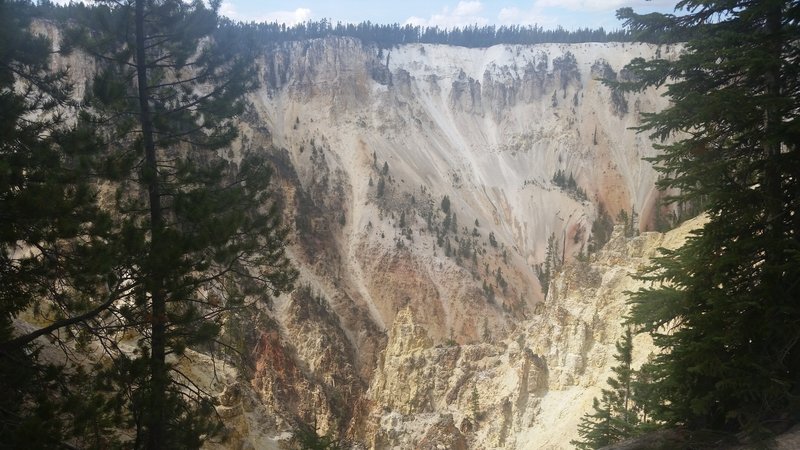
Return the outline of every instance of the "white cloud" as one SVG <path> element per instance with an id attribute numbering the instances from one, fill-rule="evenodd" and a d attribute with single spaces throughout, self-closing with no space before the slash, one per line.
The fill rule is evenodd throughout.
<path id="1" fill-rule="evenodd" d="M 479 14 L 483 11 L 483 6 L 480 1 L 460 1 L 453 12 L 454 16 L 460 17 L 469 16 L 474 16 Z"/>
<path id="2" fill-rule="evenodd" d="M 309 21 L 312 17 L 312 11 L 308 8 L 298 8 L 293 11 L 277 11 L 255 14 L 245 14 L 238 11 L 232 3 L 225 1 L 220 5 L 220 14 L 235 20 L 246 22 L 265 22 L 270 23 L 275 22 L 285 24 L 289 26 L 295 25 L 304 22 Z"/>
<path id="3" fill-rule="evenodd" d="M 276 11 L 267 13 L 263 15 L 264 21 L 269 22 L 285 23 L 288 26 L 295 25 L 310 20 L 312 16 L 312 11 L 308 8 L 298 8 L 293 11 Z"/>
<path id="4" fill-rule="evenodd" d="M 485 17 L 481 15 L 484 7 L 480 1 L 462 1 L 457 4 L 455 8 L 445 7 L 442 9 L 441 13 L 432 15 L 429 19 L 426 19 L 415 16 L 409 17 L 405 23 L 407 24 L 432 27 L 437 26 L 443 28 L 463 27 L 476 24 L 480 26 L 487 25 L 490 21 Z"/>
<path id="5" fill-rule="evenodd" d="M 556 7 L 577 11 L 600 11 L 613 10 L 618 8 L 624 4 L 631 2 L 624 0 L 537 0 L 534 5 L 541 8 Z"/>
<path id="6" fill-rule="evenodd" d="M 542 8 L 535 6 L 528 10 L 523 10 L 517 7 L 503 8 L 498 13 L 497 23 L 501 25 L 538 25 L 546 28 L 558 26 L 558 18 L 544 14 Z"/>
<path id="7" fill-rule="evenodd" d="M 664 0 L 654 0 L 650 1 L 640 0 L 536 0 L 534 3 L 534 8 L 562 8 L 574 11 L 613 11 L 619 8 L 627 6 L 638 7 L 653 7 L 674 5 L 674 1 Z"/>
<path id="8" fill-rule="evenodd" d="M 221 3 L 219 11 L 219 15 L 225 16 L 232 19 L 238 19 L 236 10 L 233 4 L 226 1 Z"/>
<path id="9" fill-rule="evenodd" d="M 674 5 L 673 0 L 534 0 L 529 3 L 530 7 L 507 7 L 501 8 L 497 16 L 496 23 L 500 25 L 539 25 L 545 28 L 554 28 L 560 26 L 570 29 L 582 27 L 597 27 L 602 26 L 609 30 L 621 26 L 613 17 L 613 12 L 622 7 L 629 6 L 639 10 L 643 9 L 666 8 Z"/>

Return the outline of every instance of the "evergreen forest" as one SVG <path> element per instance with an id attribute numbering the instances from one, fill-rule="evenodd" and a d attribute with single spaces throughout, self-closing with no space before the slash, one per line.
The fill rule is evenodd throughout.
<path id="1" fill-rule="evenodd" d="M 659 33 L 635 34 L 625 29 L 612 30 L 584 28 L 570 30 L 560 27 L 550 29 L 537 25 L 497 25 L 454 27 L 450 28 L 426 27 L 416 25 L 380 24 L 367 21 L 359 23 L 333 23 L 326 19 L 304 22 L 289 26 L 279 23 L 240 22 L 220 17 L 219 27 L 237 34 L 238 41 L 260 46 L 267 46 L 284 42 L 323 38 L 332 36 L 356 38 L 366 44 L 372 44 L 385 49 L 398 45 L 414 43 L 446 45 L 479 48 L 502 44 L 521 45 L 548 43 L 621 42 L 641 41 L 646 38 L 648 42 L 666 42 L 667 36 Z M 86 14 L 95 6 L 80 4 L 62 5 L 44 2 L 38 6 L 39 14 L 51 20 L 64 21 Z"/>

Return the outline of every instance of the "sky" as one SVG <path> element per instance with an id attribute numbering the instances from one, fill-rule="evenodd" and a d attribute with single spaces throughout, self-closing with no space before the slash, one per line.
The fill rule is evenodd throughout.
<path id="1" fill-rule="evenodd" d="M 280 1 L 258 0 L 223 0 L 220 13 L 234 20 L 278 22 L 291 25 L 310 20 L 328 19 L 333 22 L 356 23 L 366 21 L 391 24 L 395 23 L 428 26 L 450 27 L 472 25 L 531 25 L 536 24 L 546 28 L 561 26 L 568 29 L 585 27 L 611 30 L 621 28 L 621 23 L 615 18 L 615 12 L 619 7 L 632 6 L 636 12 L 672 12 L 676 1 L 666 0 L 462 0 L 337 0 L 284 0 Z"/>

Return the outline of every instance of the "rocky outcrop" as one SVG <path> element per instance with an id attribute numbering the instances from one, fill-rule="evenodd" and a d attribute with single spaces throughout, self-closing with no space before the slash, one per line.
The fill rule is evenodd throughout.
<path id="1" fill-rule="evenodd" d="M 486 330 L 485 343 L 463 345 L 435 345 L 408 308 L 397 314 L 367 395 L 373 406 L 371 414 L 373 433 L 370 448 L 426 448 L 434 435 L 446 447 L 463 442 L 466 448 L 569 449 L 568 441 L 577 437 L 577 424 L 611 374 L 615 344 L 623 332 L 621 321 L 627 310 L 625 292 L 645 285 L 631 276 L 644 267 L 661 247 L 675 248 L 681 244 L 689 231 L 702 225 L 702 219 L 697 219 L 668 234 L 648 233 L 628 239 L 618 230 L 604 249 L 589 260 L 570 264 L 552 281 L 548 298 L 505 339 L 493 339 L 491 329 Z M 635 338 L 634 365 L 640 365 L 654 349 L 646 335 Z"/>
<path id="2" fill-rule="evenodd" d="M 253 356 L 259 365 L 251 386 L 273 414 L 286 419 L 272 435 L 296 422 L 317 423 L 319 430 L 374 448 L 428 448 L 434 445 L 457 448 L 560 448 L 606 377 L 624 306 L 620 292 L 630 287 L 628 275 L 647 256 L 635 252 L 663 238 L 647 234 L 629 243 L 619 238 L 609 251 L 589 262 L 575 263 L 553 282 L 545 300 L 537 275 L 546 252 L 548 238 L 553 237 L 568 260 L 584 250 L 600 204 L 614 216 L 621 210 L 636 209 L 642 231 L 651 223 L 655 173 L 641 158 L 655 154 L 651 144 L 628 128 L 639 124 L 636 112 L 658 110 L 665 102 L 655 90 L 623 98 L 630 110 L 624 113 L 599 77 L 622 73 L 622 65 L 635 56 L 650 58 L 660 49 L 646 44 L 507 45 L 475 50 L 435 45 L 407 45 L 381 50 L 346 37 L 277 44 L 260 59 L 262 89 L 250 96 L 251 107 L 242 120 L 240 150 L 262 150 L 273 154 L 289 222 L 295 226 L 292 251 L 301 271 L 300 284 L 315 293 L 313 306 L 293 298 L 277 299 L 271 315 L 277 326 L 267 332 Z M 557 171 L 572 177 L 584 196 L 552 182 Z"/>

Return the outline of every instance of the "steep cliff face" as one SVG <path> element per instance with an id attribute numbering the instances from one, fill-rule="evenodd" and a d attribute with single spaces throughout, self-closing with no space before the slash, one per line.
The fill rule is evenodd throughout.
<path id="1" fill-rule="evenodd" d="M 269 322 L 255 328 L 247 372 L 208 373 L 213 363 L 196 368 L 198 378 L 219 394 L 220 412 L 232 430 L 226 448 L 278 448 L 300 421 L 366 448 L 563 448 L 575 431 L 576 423 L 608 376 L 624 310 L 624 290 L 637 287 L 629 277 L 660 245 L 675 246 L 685 231 L 644 235 L 629 241 L 618 235 L 590 263 L 569 263 L 563 273 L 551 281 L 546 299 L 539 283 L 549 240 L 557 244 L 556 254 L 568 260 L 585 250 L 601 205 L 612 215 L 635 208 L 642 231 L 653 224 L 656 173 L 641 159 L 655 153 L 647 138 L 632 131 L 640 114 L 666 106 L 657 91 L 623 95 L 604 86 L 598 78 L 625 79 L 624 64 L 634 57 L 668 56 L 677 49 L 643 44 L 503 45 L 481 50 L 418 44 L 379 49 L 346 37 L 277 44 L 258 60 L 261 88 L 250 95 L 251 106 L 241 120 L 241 138 L 227 156 L 235 162 L 243 151 L 266 151 L 272 159 L 292 236 L 290 252 L 301 274 L 297 292 L 274 300 Z M 76 53 L 55 63 L 70 70 L 81 93 L 93 70 L 91 59 Z M 58 41 L 58 29 L 39 23 L 37 30 Z M 637 363 L 651 350 L 645 341 L 637 342 Z"/>
<path id="2" fill-rule="evenodd" d="M 463 442 L 463 448 L 570 449 L 569 440 L 576 438 L 579 419 L 590 407 L 592 399 L 599 395 L 614 365 L 615 343 L 622 334 L 621 318 L 626 314 L 625 291 L 635 290 L 645 284 L 630 277 L 644 267 L 660 247 L 677 249 L 691 229 L 699 227 L 703 221 L 696 219 L 667 234 L 647 233 L 628 240 L 618 231 L 604 249 L 589 261 L 570 264 L 553 280 L 549 297 L 505 339 L 494 340 L 489 329 L 484 343 L 460 345 L 434 345 L 423 326 L 418 325 L 410 311 L 404 310 L 397 315 L 367 396 L 373 404 L 369 445 L 374 448 L 431 448 L 424 442 L 433 434 L 442 442 Z M 634 343 L 634 366 L 640 365 L 654 349 L 648 337 L 638 336 Z"/>
<path id="3" fill-rule="evenodd" d="M 252 354 L 257 368 L 252 385 L 271 413 L 286 418 L 287 426 L 299 420 L 373 448 L 424 448 L 444 442 L 451 448 L 560 448 L 607 376 L 613 345 L 620 333 L 624 289 L 630 288 L 627 276 L 663 236 L 647 235 L 629 243 L 617 237 L 612 247 L 588 265 L 573 266 L 551 284 L 545 301 L 539 279 L 549 237 L 566 260 L 585 249 L 601 204 L 614 217 L 620 210 L 637 211 L 641 230 L 652 224 L 655 171 L 641 159 L 655 153 L 650 143 L 629 128 L 638 124 L 639 113 L 663 108 L 665 100 L 654 90 L 634 95 L 611 91 L 598 78 L 625 79 L 624 64 L 634 57 L 667 56 L 676 49 L 642 44 L 601 44 L 508 46 L 474 49 L 415 44 L 380 50 L 345 37 L 280 44 L 259 59 L 261 88 L 251 96 L 252 106 L 242 121 L 242 138 L 231 159 L 241 150 L 269 151 L 277 168 L 289 220 L 295 230 L 292 253 L 301 271 L 300 285 L 312 296 L 279 298 L 272 314 L 276 324 Z"/>
<path id="4" fill-rule="evenodd" d="M 477 327 L 467 321 L 479 307 L 495 326 L 508 328 L 507 316 L 519 318 L 543 298 L 534 268 L 545 259 L 547 237 L 553 235 L 569 256 L 585 246 L 600 203 L 614 216 L 622 209 L 638 211 L 643 229 L 649 224 L 654 198 L 654 172 L 641 158 L 654 154 L 651 144 L 628 128 L 637 124 L 638 112 L 659 109 L 665 101 L 653 91 L 634 96 L 614 93 L 598 81 L 599 77 L 615 78 L 630 58 L 671 51 L 642 44 L 603 44 L 512 46 L 472 49 L 427 45 L 409 45 L 381 51 L 345 37 L 285 44 L 264 56 L 261 69 L 263 88 L 252 97 L 254 107 L 246 121 L 244 147 L 258 145 L 267 129 L 272 144 L 286 150 L 286 164 L 294 169 L 297 186 L 298 241 L 318 240 L 303 246 L 313 270 L 307 274 L 339 282 L 337 292 L 344 291 L 380 330 L 386 330 L 397 312 L 411 303 L 426 321 L 433 339 L 452 337 L 461 342 L 478 339 Z M 582 194 L 552 183 L 558 170 L 573 178 Z M 482 281 L 495 288 L 496 305 L 486 305 Z M 445 194 L 451 203 L 449 216 L 439 205 Z M 491 283 L 499 268 L 505 284 Z M 490 245 L 490 232 L 498 246 Z"/>

